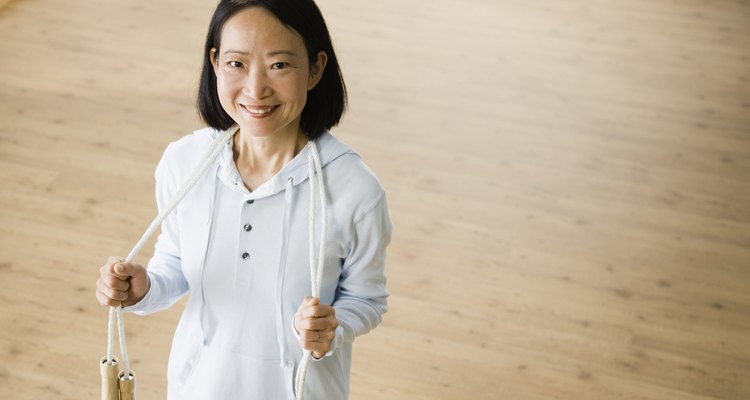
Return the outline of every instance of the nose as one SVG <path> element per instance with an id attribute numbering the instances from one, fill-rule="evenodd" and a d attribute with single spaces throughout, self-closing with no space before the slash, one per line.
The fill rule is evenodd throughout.
<path id="1" fill-rule="evenodd" d="M 268 77 L 267 71 L 262 66 L 257 66 L 253 68 L 250 68 L 243 84 L 243 90 L 244 94 L 251 98 L 260 100 L 271 95 L 272 91 Z"/>

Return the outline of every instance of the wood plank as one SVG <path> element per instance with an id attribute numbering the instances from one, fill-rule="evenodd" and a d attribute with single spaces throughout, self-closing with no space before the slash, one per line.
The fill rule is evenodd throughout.
<path id="1" fill-rule="evenodd" d="M 431 1 L 399 0 L 364 2 L 320 0 L 349 87 L 350 109 L 335 134 L 358 150 L 386 187 L 395 230 L 388 260 L 390 307 L 380 328 L 356 340 L 351 381 L 352 399 L 544 399 L 717 400 L 750 398 L 750 58 L 750 2 L 656 2 L 644 0 Z M 109 255 L 126 253 L 154 215 L 153 170 L 167 143 L 201 127 L 193 106 L 204 35 L 215 2 L 145 1 L 114 2 L 45 0 L 0 0 L 0 280 L 0 398 L 94 398 L 99 392 L 98 362 L 105 350 L 107 310 L 97 305 L 93 293 L 98 268 Z M 127 316 L 128 348 L 139 379 L 139 398 L 165 398 L 168 349 L 183 303 L 149 317 Z M 145 263 L 153 250 L 147 246 L 140 258 Z"/>

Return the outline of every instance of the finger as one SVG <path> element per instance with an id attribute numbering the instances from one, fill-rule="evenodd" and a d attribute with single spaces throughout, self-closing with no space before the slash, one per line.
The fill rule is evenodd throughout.
<path id="1" fill-rule="evenodd" d="M 124 263 L 118 263 L 114 265 L 114 274 L 119 278 L 123 280 L 128 280 L 132 278 L 140 277 L 141 275 L 145 275 L 145 269 L 140 265 L 136 263 Z"/>
<path id="2" fill-rule="evenodd" d="M 121 279 L 114 275 L 109 274 L 101 278 L 102 282 L 107 286 L 115 290 L 122 291 L 126 291 L 129 289 L 130 285 L 129 281 Z"/>
<path id="3" fill-rule="evenodd" d="M 310 318 L 302 319 L 299 323 L 297 327 L 301 329 L 314 330 L 320 330 L 335 329 L 338 325 L 338 320 L 330 316 L 323 318 Z"/>
<path id="4" fill-rule="evenodd" d="M 328 351 L 320 351 L 312 350 L 312 356 L 317 360 L 319 360 L 323 358 L 327 352 Z"/>
<path id="5" fill-rule="evenodd" d="M 109 256 L 107 261 L 106 261 L 104 266 L 102 266 L 101 270 L 104 271 L 109 271 L 111 274 L 114 265 L 116 264 L 124 261 L 124 258 L 116 256 Z"/>
<path id="6" fill-rule="evenodd" d="M 107 261 L 106 264 L 107 265 L 113 265 L 119 262 L 125 261 L 124 260 L 124 258 L 117 256 L 109 256 Z"/>
<path id="7" fill-rule="evenodd" d="M 131 263 L 118 262 L 114 264 L 113 268 L 113 272 L 116 277 L 122 280 L 126 280 L 131 278 L 132 274 L 131 272 L 133 268 Z"/>
<path id="8" fill-rule="evenodd" d="M 330 349 L 330 343 L 316 343 L 312 345 L 311 345 L 309 350 L 312 352 L 313 356 L 317 359 L 323 358 L 325 355 Z"/>
<path id="9" fill-rule="evenodd" d="M 320 359 L 324 357 L 326 353 L 330 350 L 330 346 L 318 343 L 312 343 L 308 345 L 303 345 L 303 349 L 311 351 L 315 359 Z"/>
<path id="10" fill-rule="evenodd" d="M 315 342 L 317 338 L 317 331 L 305 329 L 304 329 L 300 331 L 300 341 L 303 345 L 306 344 L 310 344 Z"/>
<path id="11" fill-rule="evenodd" d="M 112 288 L 107 286 L 103 283 L 101 279 L 97 281 L 97 287 L 99 291 L 105 296 L 111 299 L 119 302 L 126 300 L 128 296 L 127 292 L 116 290 Z"/>
<path id="12" fill-rule="evenodd" d="M 325 343 L 330 344 L 334 340 L 335 336 L 335 329 L 327 329 L 323 330 L 302 330 L 300 333 L 300 342 L 319 343 Z"/>
<path id="13" fill-rule="evenodd" d="M 96 297 L 101 306 L 105 306 L 116 307 L 118 306 L 122 303 L 105 296 L 101 291 L 97 290 L 96 293 Z"/>
<path id="14" fill-rule="evenodd" d="M 125 291 L 129 289 L 130 285 L 129 281 L 121 279 L 114 275 L 107 273 L 103 273 L 97 282 L 100 283 L 104 286 L 114 290 Z"/>
<path id="15" fill-rule="evenodd" d="M 331 306 L 323 304 L 324 305 L 312 305 L 305 308 L 302 314 L 303 318 L 317 318 L 326 317 L 330 315 L 335 315 L 335 310 Z"/>
<path id="16" fill-rule="evenodd" d="M 330 345 L 334 339 L 335 337 L 335 329 L 328 329 L 324 330 L 321 330 L 319 334 L 319 338 L 318 342 L 319 342 Z"/>
<path id="17" fill-rule="evenodd" d="M 327 340 L 328 334 L 324 331 L 308 330 L 304 330 L 300 332 L 300 338 L 301 342 L 306 343 L 321 343 Z"/>
<path id="18" fill-rule="evenodd" d="M 118 265 L 120 265 L 120 260 L 114 260 L 113 264 L 109 262 L 100 268 L 100 274 L 102 278 L 113 276 L 114 277 L 121 280 L 126 280 L 131 277 L 126 275 L 124 276 L 117 272 Z"/>

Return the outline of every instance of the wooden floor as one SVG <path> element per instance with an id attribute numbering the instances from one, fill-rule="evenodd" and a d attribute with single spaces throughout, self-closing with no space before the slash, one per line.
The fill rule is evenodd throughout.
<path id="1" fill-rule="evenodd" d="M 335 134 L 359 150 L 386 187 L 395 231 L 388 262 L 390 309 L 381 326 L 355 343 L 351 399 L 596 399 L 669 400 L 750 399 L 750 1 L 555 0 L 377 1 L 319 0 L 334 39 L 350 92 L 351 109 Z M 126 255 L 155 213 L 152 172 L 166 144 L 200 127 L 193 105 L 203 40 L 215 1 L 0 0 L 0 399 L 91 399 L 99 396 L 99 360 L 106 351 L 106 311 L 93 299 L 97 269 L 109 255 Z M 181 306 L 146 318 L 127 316 L 128 345 L 137 375 L 139 399 L 164 399 L 166 359 Z M 139 259 L 145 263 L 152 253 L 146 249 Z"/>

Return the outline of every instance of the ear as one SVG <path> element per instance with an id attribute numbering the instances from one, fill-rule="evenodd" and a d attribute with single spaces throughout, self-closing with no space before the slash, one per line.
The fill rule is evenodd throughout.
<path id="1" fill-rule="evenodd" d="M 217 73 L 218 65 L 217 50 L 216 48 L 212 48 L 209 53 L 209 58 L 212 64 L 214 70 L 215 76 Z"/>
<path id="2" fill-rule="evenodd" d="M 322 77 L 324 71 L 327 63 L 327 55 L 324 51 L 320 51 L 317 55 L 316 61 L 311 65 L 310 69 L 310 73 L 308 81 L 308 91 L 313 89 L 318 83 Z"/>

